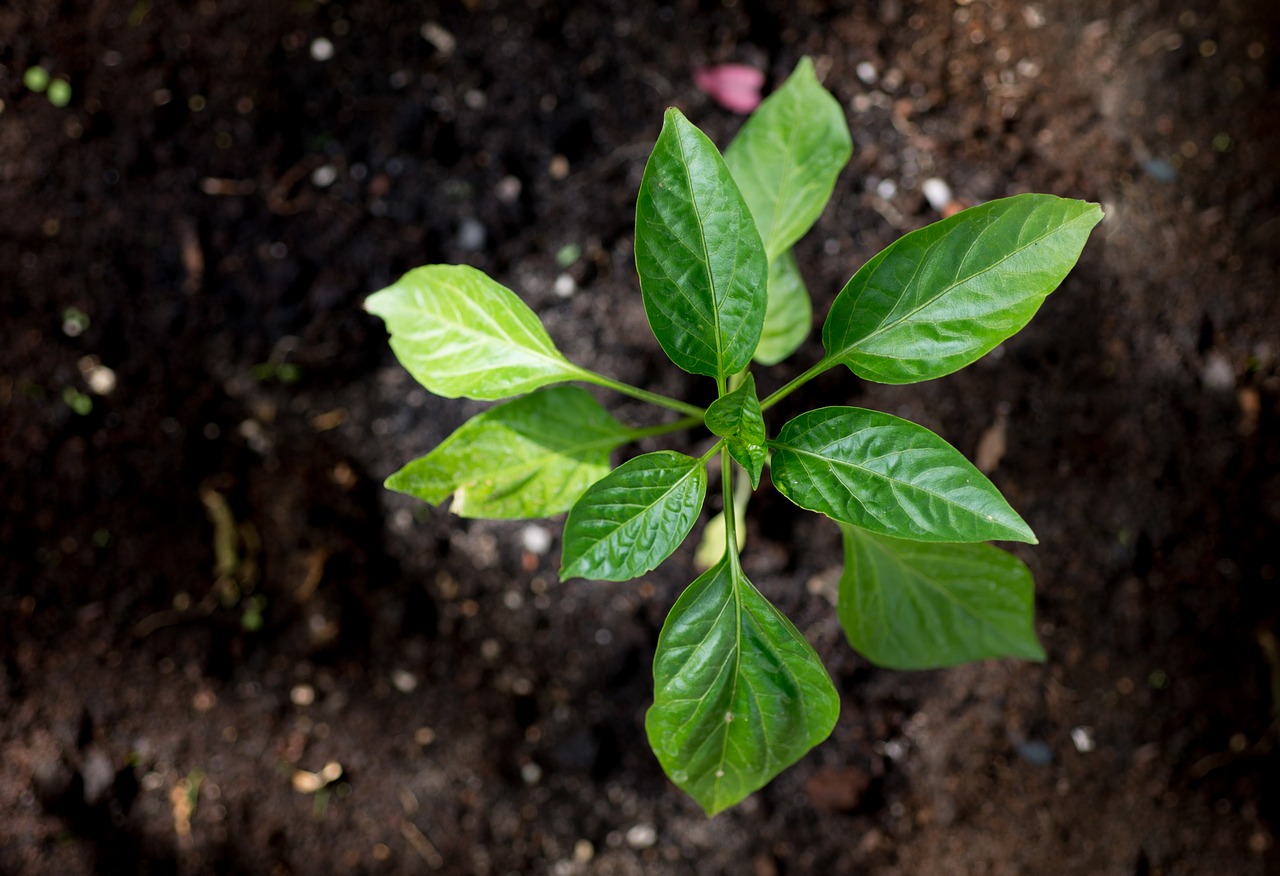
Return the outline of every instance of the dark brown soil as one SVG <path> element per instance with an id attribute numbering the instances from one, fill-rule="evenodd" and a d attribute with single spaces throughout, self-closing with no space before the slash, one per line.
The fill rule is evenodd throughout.
<path id="1" fill-rule="evenodd" d="M 1280 11 L 1268 0 L 764 2 L 340 2 L 26 2 L 0 8 L 0 868 L 7 873 L 476 873 L 1263 874 L 1280 872 L 1280 602 L 1275 541 L 1280 530 Z M 644 319 L 630 258 L 634 192 L 665 106 L 676 104 L 723 145 L 741 122 L 692 87 L 693 65 L 746 61 L 778 83 L 805 53 L 848 111 L 857 150 L 827 213 L 798 251 L 821 317 L 844 280 L 882 245 L 936 217 L 919 192 L 925 177 L 942 176 L 967 203 L 1032 189 L 1100 201 L 1108 213 L 1077 268 L 1025 332 L 969 370 L 910 388 L 867 385 L 833 372 L 805 389 L 793 407 L 850 400 L 920 420 L 972 455 L 989 429 L 1005 429 L 1006 451 L 993 477 L 1042 538 L 1022 555 L 1034 568 L 1046 665 L 997 662 L 916 674 L 876 670 L 846 647 L 825 597 L 840 565 L 836 528 L 766 490 L 752 505 L 747 571 L 811 638 L 840 688 L 844 711 L 832 739 L 743 805 L 710 821 L 664 779 L 641 734 L 653 646 L 666 610 L 692 574 L 690 545 L 642 584 L 556 583 L 557 553 L 528 550 L 558 526 L 466 522 L 382 491 L 380 480 L 482 406 L 432 398 L 403 375 L 362 298 L 418 263 L 471 262 L 523 294 L 569 356 L 607 374 L 697 400 L 707 389 L 664 365 Z M 38 63 L 73 84 L 65 109 L 23 89 L 23 72 Z M 554 294 L 558 249 L 581 246 L 571 298 Z M 760 379 L 766 392 L 819 356 L 816 341 Z M 342 775 L 318 793 L 305 783 L 333 761 Z M 632 402 L 606 397 L 624 420 L 651 416 Z"/>

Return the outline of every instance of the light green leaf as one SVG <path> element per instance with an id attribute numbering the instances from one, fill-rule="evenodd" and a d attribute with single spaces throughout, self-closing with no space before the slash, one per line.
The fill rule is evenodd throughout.
<path id="1" fill-rule="evenodd" d="M 943 376 L 973 362 L 1023 328 L 1076 263 L 1091 230 L 1103 216 L 1098 205 L 1044 194 L 1025 194 L 983 204 L 904 236 L 871 259 L 848 283 L 835 300 L 822 331 L 828 359 L 842 362 L 862 378 L 888 384 L 912 383 Z"/>
<path id="2" fill-rule="evenodd" d="M 888 414 L 852 407 L 825 407 L 801 415 L 784 425 L 772 447 L 771 478 L 781 493 L 800 506 L 883 535 L 928 542 L 974 542 L 999 539 L 1035 543 L 1035 536 L 988 479 L 943 439 L 923 427 Z"/>
<path id="3" fill-rule="evenodd" d="M 384 320 L 391 335 L 391 346 L 401 364 L 427 389 L 440 396 L 493 400 L 526 393 L 541 386 L 585 377 L 582 370 L 568 362 L 555 346 L 536 315 L 515 294 L 476 269 L 467 266 L 433 265 L 412 270 L 391 286 L 369 297 L 364 307 Z"/>
<path id="4" fill-rule="evenodd" d="M 844 112 L 837 100 L 818 83 L 811 60 L 804 57 L 784 84 L 753 112 L 725 152 L 725 160 L 750 209 L 770 260 L 782 255 L 807 232 L 821 214 L 832 193 L 836 179 L 852 153 L 852 141 Z"/>
<path id="5" fill-rule="evenodd" d="M 750 475 L 753 488 L 758 486 L 763 467 L 768 458 L 765 427 L 759 402 L 756 392 L 753 374 L 747 373 L 742 384 L 736 389 L 720 397 L 708 407 L 705 417 L 705 424 L 712 433 L 727 439 L 727 446 L 731 455 Z"/>
<path id="6" fill-rule="evenodd" d="M 654 663 L 655 702 L 646 715 L 646 729 L 650 744 L 669 777 L 712 815 L 743 800 L 830 735 L 838 716 L 839 698 L 818 656 L 792 623 L 760 594 L 742 572 L 734 558 L 726 557 L 692 583 L 672 608 L 658 641 Z"/>
<path id="7" fill-rule="evenodd" d="M 609 473 L 609 452 L 631 439 L 631 432 L 616 421 L 584 390 L 568 386 L 548 388 L 500 405 L 469 420 L 427 455 L 409 463 L 385 481 L 388 488 L 437 505 L 453 494 L 451 510 L 460 516 L 493 519 L 540 518 L 567 511 L 589 486 Z"/>
<path id="8" fill-rule="evenodd" d="M 927 669 L 998 657 L 1044 661 L 1045 654 L 1034 632 L 1034 584 L 1028 568 L 1015 556 L 987 544 L 932 544 L 891 538 L 842 524 L 845 566 L 839 585 L 838 617 L 851 645 L 874 664 L 895 669 Z"/>
<path id="9" fill-rule="evenodd" d="M 810 334 L 812 320 L 812 303 L 792 251 L 788 250 L 770 261 L 768 285 L 768 302 L 762 334 L 754 356 L 755 361 L 766 366 L 776 364 L 794 353 Z"/>
<path id="10" fill-rule="evenodd" d="M 588 489 L 569 512 L 564 531 L 561 580 L 577 577 L 622 582 L 643 574 L 655 568 L 677 548 L 691 530 L 703 505 L 708 481 L 704 462 L 672 451 L 659 451 L 630 459 Z"/>
<path id="11" fill-rule="evenodd" d="M 675 364 L 688 372 L 724 379 L 747 368 L 759 340 L 766 306 L 767 259 L 750 213 L 719 152 L 706 136 L 674 109 L 668 109 L 661 134 L 647 163 L 638 197 L 636 217 L 635 256 L 646 313 L 659 344 Z"/>

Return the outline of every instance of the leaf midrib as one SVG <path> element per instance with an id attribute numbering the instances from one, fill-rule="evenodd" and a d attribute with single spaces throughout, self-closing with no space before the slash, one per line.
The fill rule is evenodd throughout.
<path id="1" fill-rule="evenodd" d="M 1011 251 L 992 264 L 962 279 L 958 279 L 891 322 L 886 321 L 871 332 L 844 347 L 839 353 L 828 357 L 835 359 L 842 358 L 875 338 L 896 328 L 956 289 L 998 268 L 1006 262 L 1027 249 L 1077 224 L 1087 215 L 1083 213 L 1066 223 L 1052 227 L 1044 234 Z M 970 251 L 983 234 L 995 226 L 994 222 L 977 233 L 970 243 Z M 918 262 L 911 282 L 914 282 L 926 260 L 927 256 Z M 945 240 L 944 234 L 930 246 L 930 251 Z M 864 289 L 870 285 L 872 277 L 863 284 Z M 1026 225 L 1030 216 L 1023 218 L 1022 227 Z"/>
<path id="2" fill-rule="evenodd" d="M 850 461 L 832 458 L 813 451 L 774 441 L 768 443 L 772 448 L 791 452 L 803 458 L 820 460 L 833 468 L 844 467 L 864 472 L 869 476 L 936 499 L 974 519 L 979 519 L 998 526 L 1006 532 L 1017 532 L 1004 523 L 993 518 L 989 518 L 949 499 L 945 496 L 909 482 L 897 479 Z M 865 507 L 865 503 L 850 489 L 850 495 Z M 909 448 L 927 450 L 930 448 Z"/>

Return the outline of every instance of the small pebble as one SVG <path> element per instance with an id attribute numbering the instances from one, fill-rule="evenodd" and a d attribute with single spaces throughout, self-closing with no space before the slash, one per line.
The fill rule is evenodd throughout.
<path id="1" fill-rule="evenodd" d="M 294 705 L 306 707 L 314 703 L 316 695 L 314 687 L 308 684 L 301 684 L 292 688 L 290 694 L 290 698 Z"/>
<path id="2" fill-rule="evenodd" d="M 403 693 L 409 693 L 416 689 L 418 682 L 416 676 L 404 669 L 396 669 L 391 674 L 391 681 L 393 686 L 399 691 Z"/>
<path id="3" fill-rule="evenodd" d="M 1096 746 L 1092 728 L 1084 726 L 1079 726 L 1074 728 L 1070 732 L 1070 736 L 1074 745 L 1079 753 L 1088 753 L 1094 751 Z"/>
<path id="4" fill-rule="evenodd" d="M 657 831 L 652 825 L 645 823 L 640 823 L 629 828 L 626 833 L 626 842 L 631 848 L 640 850 L 652 847 L 657 841 Z"/>
<path id="5" fill-rule="evenodd" d="M 544 527 L 535 524 L 531 524 L 524 527 L 521 531 L 520 536 L 522 547 L 527 551 L 540 556 L 545 554 L 550 550 L 552 543 L 551 533 Z"/>
<path id="6" fill-rule="evenodd" d="M 572 276 L 566 273 L 562 273 L 557 276 L 554 285 L 554 291 L 557 296 L 561 298 L 569 298 L 574 294 L 577 288 L 576 282 Z"/>
<path id="7" fill-rule="evenodd" d="M 1218 350 L 1210 350 L 1206 355 L 1204 365 L 1201 372 L 1201 381 L 1208 390 L 1226 393 L 1234 389 L 1236 382 L 1235 372 L 1228 358 Z"/>
<path id="8" fill-rule="evenodd" d="M 1053 757 L 1052 749 L 1046 742 L 1039 740 L 1030 740 L 1017 744 L 1016 749 L 1019 756 L 1024 760 L 1036 766 L 1046 766 L 1052 763 Z"/>
<path id="9" fill-rule="evenodd" d="M 478 220 L 474 218 L 467 218 L 461 222 L 457 235 L 457 246 L 466 251 L 478 251 L 484 248 L 487 238 L 487 232 L 484 225 Z"/>
<path id="10" fill-rule="evenodd" d="M 951 203 L 954 197 L 951 187 L 943 180 L 936 177 L 925 179 L 922 185 L 922 192 L 933 210 L 940 213 Z"/>
<path id="11" fill-rule="evenodd" d="M 326 164 L 313 171 L 311 175 L 311 182 L 316 186 L 320 188 L 325 188 L 329 186 L 336 180 L 337 174 L 337 170 L 332 164 Z"/>
<path id="12" fill-rule="evenodd" d="M 861 81 L 865 84 L 870 85 L 874 84 L 878 78 L 878 74 L 873 64 L 869 62 L 865 61 L 859 63 L 855 69 L 856 74 Z"/>
<path id="13" fill-rule="evenodd" d="M 310 48 L 310 53 L 312 58 L 317 61 L 327 61 L 331 59 L 335 52 L 333 43 L 325 37 L 320 37 L 312 41 Z"/>

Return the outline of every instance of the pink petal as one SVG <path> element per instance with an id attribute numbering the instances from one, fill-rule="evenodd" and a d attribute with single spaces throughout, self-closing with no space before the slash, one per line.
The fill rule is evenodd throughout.
<path id="1" fill-rule="evenodd" d="M 765 78 L 763 73 L 751 67 L 740 64 L 725 64 L 713 67 L 694 69 L 693 74 L 695 86 L 725 108 L 740 114 L 748 114 L 761 103 L 761 92 Z"/>

